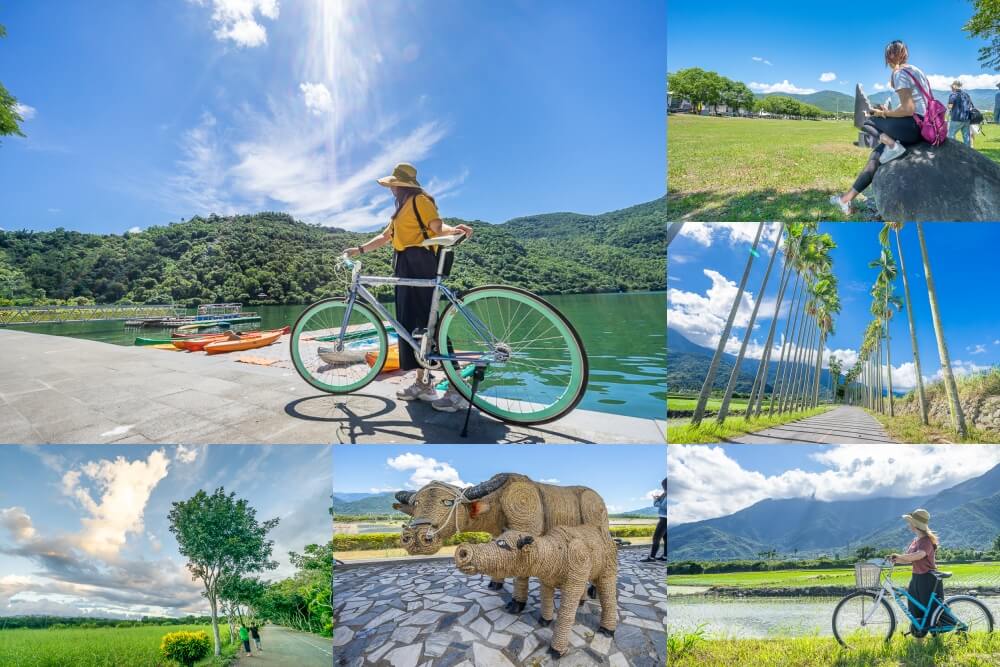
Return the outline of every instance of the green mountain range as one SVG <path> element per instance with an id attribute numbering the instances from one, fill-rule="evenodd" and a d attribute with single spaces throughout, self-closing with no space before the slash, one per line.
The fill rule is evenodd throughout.
<path id="1" fill-rule="evenodd" d="M 343 291 L 347 275 L 338 268 L 337 256 L 345 249 L 370 239 L 372 234 L 302 223 L 283 213 L 264 212 L 252 215 L 198 217 L 125 235 L 89 234 L 60 229 L 48 232 L 0 231 L 0 299 L 9 298 L 11 291 L 18 302 L 54 300 L 161 302 L 170 301 L 190 305 L 213 302 L 274 303 L 305 303 Z M 595 216 L 570 213 L 555 213 L 515 219 L 503 224 L 447 219 L 448 224 L 465 222 L 474 228 L 474 239 L 458 248 L 450 285 L 463 289 L 483 284 L 504 283 L 547 294 L 664 289 L 666 198 Z M 387 247 L 365 256 L 366 272 L 390 275 L 391 250 Z"/>
<path id="2" fill-rule="evenodd" d="M 390 514 L 397 514 L 401 517 L 406 516 L 394 510 L 391 505 L 396 502 L 393 491 L 379 494 L 349 493 L 334 493 L 332 506 L 334 515 Z M 621 514 L 656 517 L 659 512 L 655 507 L 650 507 L 625 512 Z"/>
<path id="3" fill-rule="evenodd" d="M 934 529 L 940 536 L 942 545 L 952 548 L 987 549 L 1000 532 L 1000 464 L 980 477 L 964 482 L 926 498 L 878 498 L 842 501 L 820 501 L 813 498 L 767 499 L 727 516 L 673 526 L 669 530 L 670 558 L 678 560 L 721 560 L 755 558 L 759 552 L 773 549 L 783 554 L 815 555 L 849 551 L 863 545 L 903 548 L 913 537 L 900 515 L 921 506 L 930 512 Z"/>
<path id="4" fill-rule="evenodd" d="M 836 91 L 825 90 L 807 94 L 775 93 L 761 93 L 754 95 L 759 99 L 776 95 L 792 98 L 818 107 L 826 111 L 853 114 L 854 104 L 854 96 Z M 995 97 L 998 89 L 975 89 L 967 90 L 975 106 L 984 112 L 993 110 Z M 888 91 L 869 93 L 869 99 L 874 105 L 883 103 L 893 94 Z M 946 105 L 951 91 L 933 90 L 935 97 Z"/>

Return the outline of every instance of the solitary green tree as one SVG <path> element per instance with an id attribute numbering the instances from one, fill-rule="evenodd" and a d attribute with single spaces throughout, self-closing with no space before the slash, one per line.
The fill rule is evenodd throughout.
<path id="1" fill-rule="evenodd" d="M 188 500 L 174 502 L 168 516 L 169 528 L 177 540 L 180 554 L 188 559 L 187 566 L 195 579 L 200 579 L 205 587 L 203 594 L 208 600 L 211 610 L 215 655 L 220 655 L 221 643 L 218 622 L 218 605 L 221 586 L 230 578 L 277 567 L 277 563 L 271 560 L 273 541 L 268 539 L 268 532 L 279 524 L 276 518 L 261 522 L 256 519 L 256 510 L 243 499 L 237 499 L 234 493 L 226 494 L 223 487 L 219 487 L 210 495 L 200 490 Z"/>
<path id="2" fill-rule="evenodd" d="M 24 120 L 19 110 L 18 100 L 0 83 L 0 136 L 16 135 L 21 137 L 25 136 L 21 130 L 20 125 Z M 4 26 L 0 24 L 0 38 L 6 37 L 6 30 Z"/>

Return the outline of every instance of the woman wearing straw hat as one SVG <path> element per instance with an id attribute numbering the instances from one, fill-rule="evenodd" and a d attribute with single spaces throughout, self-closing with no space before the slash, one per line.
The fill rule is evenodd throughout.
<path id="1" fill-rule="evenodd" d="M 417 171 L 415 167 L 405 162 L 396 165 L 391 175 L 377 180 L 379 184 L 390 189 L 395 199 L 395 210 L 388 225 L 382 233 L 364 244 L 346 251 L 352 257 L 375 250 L 391 242 L 394 249 L 393 267 L 395 277 L 427 279 L 437 277 L 438 256 L 433 249 L 420 246 L 423 240 L 445 234 L 462 233 L 471 238 L 472 228 L 463 224 L 454 227 L 444 224 L 439 215 L 435 200 L 425 192 L 416 177 Z M 404 371 L 417 370 L 414 383 L 396 393 L 399 400 L 428 400 L 437 411 L 454 412 L 467 406 L 466 402 L 451 385 L 441 399 L 432 384 L 430 372 L 419 365 L 411 348 L 405 344 L 399 344 L 400 368 Z M 411 332 L 426 326 L 432 304 L 433 288 L 395 286 L 396 319 Z"/>
<path id="2" fill-rule="evenodd" d="M 936 593 L 939 600 L 944 598 L 943 583 L 931 573 L 936 569 L 935 555 L 939 542 L 938 536 L 929 528 L 929 513 L 923 509 L 918 509 L 902 516 L 915 536 L 904 554 L 891 554 L 888 559 L 896 564 L 912 564 L 912 575 L 908 588 L 908 593 L 926 608 L 932 593 Z M 911 614 L 915 619 L 919 619 L 925 614 L 911 602 L 908 606 Z M 927 627 L 921 633 L 911 627 L 911 633 L 914 637 L 921 638 L 927 633 Z M 927 613 L 934 611 L 928 609 Z"/>

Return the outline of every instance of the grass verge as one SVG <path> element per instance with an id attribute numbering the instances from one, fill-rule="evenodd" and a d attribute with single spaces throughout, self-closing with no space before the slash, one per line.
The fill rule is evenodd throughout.
<path id="1" fill-rule="evenodd" d="M 668 426 L 667 439 L 668 444 L 688 444 L 724 442 L 730 438 L 803 419 L 827 412 L 836 406 L 828 405 L 808 410 L 769 416 L 763 415 L 748 421 L 742 416 L 727 417 L 721 425 L 715 419 L 705 419 L 698 427 L 688 424 Z"/>
<path id="2" fill-rule="evenodd" d="M 868 410 L 869 414 L 873 417 L 884 427 L 891 438 L 901 443 L 922 444 L 946 444 L 950 443 L 973 444 L 991 444 L 1000 442 L 1000 434 L 994 431 L 970 428 L 967 438 L 960 438 L 957 433 L 949 428 L 936 424 L 925 425 L 921 423 L 920 418 L 916 415 L 905 414 L 892 417 Z"/>
<path id="3" fill-rule="evenodd" d="M 835 639 L 818 637 L 777 639 L 706 639 L 699 631 L 692 633 L 670 633 L 667 642 L 667 661 L 670 666 L 727 667 L 734 665 L 752 665 L 759 667 L 993 667 L 1000 664 L 1000 634 L 988 635 L 980 634 L 969 637 L 946 636 L 918 641 L 897 634 L 890 643 L 877 642 L 854 649 L 843 648 Z"/>

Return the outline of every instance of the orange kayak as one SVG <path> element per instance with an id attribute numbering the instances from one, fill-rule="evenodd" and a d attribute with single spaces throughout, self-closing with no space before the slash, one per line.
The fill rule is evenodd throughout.
<path id="1" fill-rule="evenodd" d="M 204 347 L 205 352 L 210 355 L 214 354 L 255 349 L 267 346 L 275 342 L 284 334 L 284 330 L 279 330 L 271 332 L 263 333 L 256 336 L 242 338 L 234 340 L 222 340 L 208 343 Z"/>
<path id="2" fill-rule="evenodd" d="M 231 340 L 228 334 L 211 334 L 193 338 L 179 339 L 171 341 L 176 348 L 189 351 L 202 351 L 208 343 Z M 276 332 L 280 332 L 284 334 L 290 333 L 290 327 L 286 326 L 281 329 L 265 331 L 252 331 L 242 332 L 241 339 L 246 338 L 253 338 Z"/>
<path id="3" fill-rule="evenodd" d="M 395 371 L 400 368 L 399 351 L 398 343 L 389 346 L 385 364 L 382 369 L 383 373 Z M 377 351 L 370 351 L 365 354 L 365 358 L 366 362 L 370 367 L 374 366 L 377 359 Z"/>

